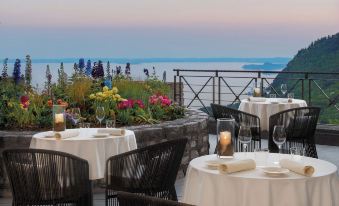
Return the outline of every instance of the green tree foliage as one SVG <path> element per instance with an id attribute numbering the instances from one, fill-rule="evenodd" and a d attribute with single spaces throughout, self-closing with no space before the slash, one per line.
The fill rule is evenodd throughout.
<path id="1" fill-rule="evenodd" d="M 312 43 L 311 43 L 309 47 L 300 50 L 297 54 L 287 65 L 283 71 L 294 72 L 322 72 L 324 73 L 339 72 L 339 33 L 319 39 Z M 311 103 L 308 104 L 313 106 L 318 106 L 322 108 L 320 119 L 321 123 L 328 123 L 339 124 L 339 112 L 332 104 L 337 100 L 337 104 L 339 107 L 339 98 L 337 98 L 339 94 L 339 82 L 338 84 L 339 75 L 317 74 L 309 74 L 307 78 L 311 80 L 304 81 L 304 99 L 309 100 L 309 83 L 311 83 Z M 271 85 L 279 91 L 280 91 L 279 86 L 283 83 L 287 83 L 290 91 L 295 84 L 295 88 L 292 90 L 297 98 L 302 98 L 302 81 L 298 81 L 298 79 L 304 79 L 306 75 L 300 74 L 279 74 Z M 318 87 L 319 86 L 330 99 L 329 101 Z"/>

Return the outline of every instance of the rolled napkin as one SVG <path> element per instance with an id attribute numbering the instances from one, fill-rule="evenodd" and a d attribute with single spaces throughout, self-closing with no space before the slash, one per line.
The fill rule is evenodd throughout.
<path id="1" fill-rule="evenodd" d="M 97 132 L 100 133 L 106 133 L 111 135 L 120 136 L 124 136 L 126 132 L 125 129 L 111 128 L 100 128 L 102 129 L 98 129 Z"/>
<path id="2" fill-rule="evenodd" d="M 302 175 L 307 176 L 309 177 L 313 175 L 314 171 L 314 167 L 309 165 L 305 165 L 301 163 L 297 162 L 293 160 L 285 159 L 281 159 L 279 163 L 282 168 L 286 168 L 294 172 Z"/>
<path id="3" fill-rule="evenodd" d="M 266 98 L 264 97 L 249 97 L 249 101 L 254 102 L 265 102 L 266 100 Z"/>
<path id="4" fill-rule="evenodd" d="M 221 173 L 232 173 L 242 171 L 255 169 L 256 168 L 256 164 L 254 160 L 252 159 L 244 159 L 246 160 L 241 160 L 224 163 L 220 164 L 218 168 Z"/>
<path id="5" fill-rule="evenodd" d="M 64 139 L 78 136 L 79 134 L 79 130 L 77 129 L 73 129 L 71 130 L 67 130 L 59 132 L 55 132 L 54 135 L 55 138 L 59 140 L 62 139 Z"/>

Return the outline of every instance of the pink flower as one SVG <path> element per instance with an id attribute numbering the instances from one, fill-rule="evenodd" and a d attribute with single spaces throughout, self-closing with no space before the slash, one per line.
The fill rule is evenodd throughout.
<path id="1" fill-rule="evenodd" d="M 150 95 L 149 102 L 151 105 L 160 104 L 162 105 L 160 106 L 169 106 L 171 104 L 171 100 L 165 95 L 164 96 L 158 95 L 152 95 L 151 97 Z"/>

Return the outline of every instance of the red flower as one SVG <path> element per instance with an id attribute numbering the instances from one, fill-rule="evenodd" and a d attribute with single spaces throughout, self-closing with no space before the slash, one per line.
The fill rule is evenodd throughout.
<path id="1" fill-rule="evenodd" d="M 48 100 L 48 102 L 47 103 L 49 107 L 52 107 L 53 105 L 53 101 L 52 100 Z"/>
<path id="2" fill-rule="evenodd" d="M 26 109 L 27 109 L 30 103 L 29 102 L 29 97 L 27 96 L 21 96 L 20 98 L 20 102 L 23 108 Z"/>

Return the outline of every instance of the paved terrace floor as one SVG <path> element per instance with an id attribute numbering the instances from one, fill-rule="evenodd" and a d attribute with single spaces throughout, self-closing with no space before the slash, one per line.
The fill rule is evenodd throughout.
<path id="1" fill-rule="evenodd" d="M 334 164 L 339 168 L 339 147 L 333 146 L 321 145 L 317 145 L 317 150 L 319 158 L 330 162 Z M 94 192 L 94 205 L 97 206 L 104 206 L 105 204 L 105 198 L 104 191 L 103 189 L 99 189 L 95 191 Z M 185 179 L 184 178 L 176 181 L 176 189 L 178 196 L 179 200 L 182 198 Z M 214 153 L 214 149 L 216 144 L 216 135 L 210 135 L 209 141 L 211 146 L 210 150 L 210 154 Z M 0 206 L 9 206 L 13 203 L 12 202 L 11 198 L 0 198 Z M 267 144 L 267 140 L 263 140 L 262 145 L 263 148 L 268 148 Z M 339 170 L 338 173 L 339 175 Z"/>

